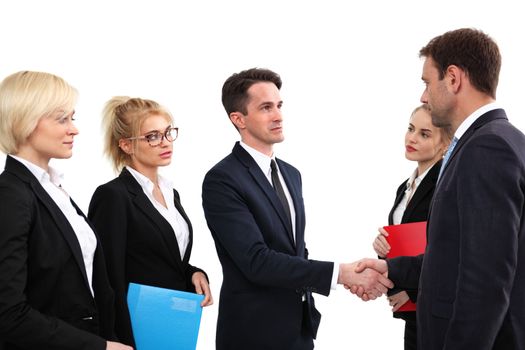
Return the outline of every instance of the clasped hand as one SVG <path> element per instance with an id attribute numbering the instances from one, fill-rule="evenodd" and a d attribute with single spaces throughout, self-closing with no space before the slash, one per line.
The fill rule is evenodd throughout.
<path id="1" fill-rule="evenodd" d="M 355 294 L 364 301 L 373 300 L 382 295 L 387 293 L 388 289 L 393 288 L 394 284 L 387 278 L 388 274 L 386 261 L 374 259 L 363 259 L 352 263 L 340 264 L 338 283 L 342 284 L 354 294 Z"/>

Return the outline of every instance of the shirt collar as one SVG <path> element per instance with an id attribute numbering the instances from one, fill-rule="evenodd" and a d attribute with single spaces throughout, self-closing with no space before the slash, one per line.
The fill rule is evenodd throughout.
<path id="1" fill-rule="evenodd" d="M 475 121 L 484 114 L 492 110 L 496 109 L 501 108 L 496 102 L 492 102 L 483 106 L 479 108 L 470 115 L 463 121 L 455 132 L 454 136 L 459 140 L 462 136 Z"/>
<path id="2" fill-rule="evenodd" d="M 47 171 L 31 162 L 23 158 L 13 155 L 9 155 L 27 167 L 30 172 L 35 176 L 40 183 L 47 182 L 51 182 L 56 185 L 60 187 L 61 183 L 63 182 L 64 174 L 57 169 L 53 168 L 54 167 L 49 166 Z"/>
<path id="3" fill-rule="evenodd" d="M 423 180 L 430 170 L 435 164 L 432 164 L 428 169 L 424 171 L 421 175 L 417 176 L 418 169 L 416 168 L 410 177 L 407 181 L 406 186 L 407 189 L 411 189 L 412 187 L 412 185 L 415 181 L 416 186 L 415 187 L 417 188 L 421 182 Z"/>
<path id="4" fill-rule="evenodd" d="M 126 166 L 126 169 L 130 172 L 144 190 L 146 188 L 149 193 L 153 193 L 154 185 L 154 183 L 146 176 L 129 166 Z M 159 174 L 158 173 L 158 177 L 159 187 L 164 188 L 173 188 L 172 183 L 171 181 Z"/>
<path id="5" fill-rule="evenodd" d="M 249 153 L 261 169 L 266 176 L 271 173 L 271 169 L 270 164 L 272 159 L 275 159 L 275 154 L 274 154 L 270 157 L 249 146 L 243 142 L 241 141 L 240 140 L 240 145 Z"/>

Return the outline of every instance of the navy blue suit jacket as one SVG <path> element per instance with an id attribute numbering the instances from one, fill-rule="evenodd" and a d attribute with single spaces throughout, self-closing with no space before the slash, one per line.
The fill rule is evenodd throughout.
<path id="1" fill-rule="evenodd" d="M 283 208 L 272 186 L 252 157 L 237 143 L 230 154 L 215 166 L 206 174 L 203 185 L 203 206 L 207 222 L 214 240 L 223 271 L 223 282 L 220 297 L 216 341 L 217 349 L 311 349 L 312 345 L 300 345 L 301 333 L 313 338 L 317 327 L 310 322 L 316 322 L 316 311 L 311 302 L 304 308 L 302 300 L 304 294 L 311 301 L 311 292 L 329 295 L 334 263 L 308 260 L 304 240 L 305 218 L 300 174 L 297 169 L 277 158 L 277 163 L 291 195 L 296 214 L 295 243 L 286 219 Z"/>
<path id="2" fill-rule="evenodd" d="M 409 286 L 415 284 L 420 273 L 418 304 L 418 325 L 419 347 L 426 350 L 439 349 L 499 349 L 504 350 L 525 349 L 525 136 L 509 123 L 503 110 L 497 109 L 486 113 L 476 120 L 460 139 L 451 156 L 438 183 L 432 202 L 427 232 L 427 247 L 424 255 L 417 258 L 398 258 L 389 260 L 389 276 L 396 284 Z"/>

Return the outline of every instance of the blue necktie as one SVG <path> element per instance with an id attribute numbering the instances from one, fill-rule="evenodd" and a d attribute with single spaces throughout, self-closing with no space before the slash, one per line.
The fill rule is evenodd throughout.
<path id="1" fill-rule="evenodd" d="M 438 182 L 448 161 L 452 152 L 458 141 L 458 140 L 455 136 L 448 148 L 443 160 L 438 177 Z"/>

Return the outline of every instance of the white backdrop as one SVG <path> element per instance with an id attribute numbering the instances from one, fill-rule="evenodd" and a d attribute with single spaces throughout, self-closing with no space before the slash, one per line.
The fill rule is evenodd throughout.
<path id="1" fill-rule="evenodd" d="M 174 181 L 194 226 L 194 247 L 191 262 L 208 271 L 216 303 L 203 311 L 198 350 L 213 349 L 219 292 L 222 275 L 212 239 L 205 222 L 201 205 L 201 185 L 205 172 L 228 153 L 239 136 L 227 118 L 219 100 L 223 81 L 234 72 L 253 67 L 271 68 L 282 76 L 286 141 L 275 148 L 278 155 L 302 170 L 307 218 L 307 244 L 312 258 L 345 262 L 374 255 L 371 245 L 378 226 L 384 225 L 397 187 L 412 171 L 415 165 L 404 159 L 403 138 L 410 112 L 418 104 L 423 85 L 420 79 L 422 62 L 418 57 L 418 50 L 435 36 L 459 27 L 474 27 L 484 30 L 498 42 L 504 59 L 497 98 L 515 125 L 525 131 L 523 96 L 518 94 L 525 79 L 525 51 L 521 36 L 525 31 L 525 24 L 516 5 L 483 0 L 401 1 L 261 1 L 187 1 L 133 0 L 96 2 L 19 0 L 0 2 L 0 79 L 19 70 L 40 70 L 60 75 L 80 91 L 76 117 L 80 134 L 76 139 L 73 159 L 54 163 L 66 173 L 66 188 L 85 212 L 95 187 L 113 178 L 115 174 L 102 155 L 100 112 L 105 101 L 115 95 L 128 95 L 154 99 L 171 110 L 180 129 L 172 164 L 162 172 Z M 356 349 L 359 343 L 373 349 L 389 346 L 402 350 L 403 322 L 392 318 L 386 299 L 364 304 L 340 288 L 327 297 L 317 296 L 318 309 L 324 314 L 315 348 L 321 350 Z"/>

